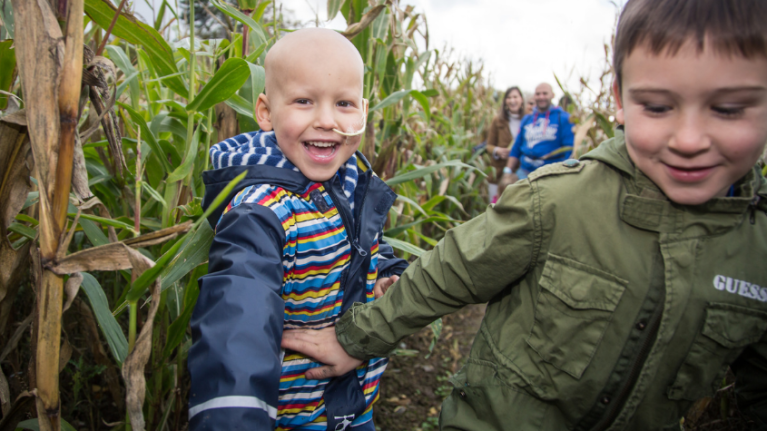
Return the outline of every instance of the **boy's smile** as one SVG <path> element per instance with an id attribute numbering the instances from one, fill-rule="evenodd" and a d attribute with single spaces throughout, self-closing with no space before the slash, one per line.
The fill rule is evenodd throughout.
<path id="1" fill-rule="evenodd" d="M 359 136 L 345 137 L 332 130 L 337 129 L 348 133 L 360 130 L 364 123 L 365 103 L 362 98 L 363 82 L 362 63 L 356 48 L 342 36 L 334 32 L 310 30 L 294 33 L 282 39 L 270 52 L 266 60 L 267 78 L 266 93 L 259 96 L 256 111 L 259 124 L 263 130 L 274 130 L 280 150 L 311 181 L 325 181 L 333 177 L 342 165 L 356 152 L 361 140 Z"/>
<path id="2" fill-rule="evenodd" d="M 725 197 L 730 187 L 750 170 L 760 157 L 767 141 L 767 59 L 761 57 L 747 59 L 737 54 L 722 54 L 708 48 L 699 53 L 695 44 L 687 42 L 675 54 L 663 53 L 655 56 L 644 44 L 638 45 L 623 63 L 623 77 L 616 118 L 620 124 L 624 124 L 627 148 L 632 161 L 645 174 L 675 203 L 692 205 L 702 204 L 714 197 Z M 614 91 L 619 94 L 616 82 Z"/>

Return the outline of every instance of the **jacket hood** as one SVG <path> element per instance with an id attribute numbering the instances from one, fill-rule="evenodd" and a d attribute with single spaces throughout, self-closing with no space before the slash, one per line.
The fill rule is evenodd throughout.
<path id="1" fill-rule="evenodd" d="M 274 132 L 257 131 L 241 134 L 212 146 L 210 150 L 211 163 L 214 169 L 203 173 L 203 181 L 205 185 L 205 194 L 202 207 L 206 209 L 231 180 L 235 178 L 243 172 L 247 172 L 245 177 L 229 194 L 223 202 L 228 202 L 244 188 L 257 184 L 271 184 L 298 193 L 305 191 L 313 182 L 302 174 L 297 167 L 286 158 L 278 146 Z M 357 152 L 339 169 L 337 174 L 343 186 L 343 190 L 352 208 L 354 207 L 354 192 L 361 173 L 371 168 L 361 153 Z M 208 218 L 211 226 L 215 226 L 226 206 L 221 204 Z"/>

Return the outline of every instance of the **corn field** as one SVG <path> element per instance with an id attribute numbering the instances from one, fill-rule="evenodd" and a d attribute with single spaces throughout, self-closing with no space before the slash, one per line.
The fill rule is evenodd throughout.
<path id="1" fill-rule="evenodd" d="M 107 0 L 0 0 L 0 203 L 0 430 L 180 430 L 186 428 L 189 379 L 184 366 L 191 341 L 189 322 L 198 294 L 197 279 L 207 272 L 207 256 L 213 233 L 202 208 L 203 186 L 200 173 L 208 169 L 210 145 L 240 133 L 257 130 L 253 104 L 264 88 L 264 58 L 273 43 L 294 27 L 271 0 L 239 0 L 235 5 L 222 0 L 158 1 L 154 22 L 144 23 L 132 15 L 125 0 L 115 4 Z M 348 27 L 342 33 L 357 47 L 365 63 L 364 92 L 371 106 L 360 148 L 379 176 L 399 194 L 383 234 L 401 257 L 411 258 L 434 246 L 449 229 L 483 212 L 488 200 L 485 177 L 495 175 L 484 155 L 472 152 L 501 103 L 481 64 L 456 57 L 448 47 L 432 47 L 426 17 L 394 0 L 330 0 L 327 17 L 344 16 Z M 578 155 L 612 134 L 609 60 L 595 89 L 582 79 L 579 90 L 570 92 Z M 195 35 L 200 12 L 219 24 L 220 37 Z M 437 339 L 441 324 L 431 326 Z M 225 190 L 212 207 L 223 202 Z"/>

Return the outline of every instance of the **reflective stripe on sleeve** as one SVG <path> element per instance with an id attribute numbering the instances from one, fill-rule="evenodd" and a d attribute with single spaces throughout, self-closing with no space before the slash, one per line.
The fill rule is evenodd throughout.
<path id="1" fill-rule="evenodd" d="M 269 405 L 264 401 L 256 397 L 248 396 L 226 396 L 212 399 L 196 406 L 189 408 L 189 419 L 190 419 L 199 413 L 206 410 L 221 408 L 254 408 L 261 409 L 267 412 L 271 419 L 276 419 L 277 413 L 277 409 Z"/>

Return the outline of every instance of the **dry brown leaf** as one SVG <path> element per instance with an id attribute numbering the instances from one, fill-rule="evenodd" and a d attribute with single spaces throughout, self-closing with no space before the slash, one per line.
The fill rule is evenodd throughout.
<path id="1" fill-rule="evenodd" d="M 75 147 L 73 161 L 72 190 L 81 202 L 94 197 L 89 187 L 85 159 L 81 140 L 79 134 L 75 134 Z"/>
<path id="2" fill-rule="evenodd" d="M 9 410 L 8 414 L 3 416 L 2 420 L 0 420 L 0 431 L 14 431 L 18 423 L 25 418 L 28 412 L 29 406 L 35 399 L 34 394 L 25 391 L 18 397 L 16 399 Z"/>
<path id="3" fill-rule="evenodd" d="M 589 130 L 595 125 L 596 119 L 593 115 L 582 124 L 576 126 L 576 130 L 574 140 L 574 146 L 572 152 L 573 157 L 578 157 L 578 151 L 584 140 Z"/>
<path id="4" fill-rule="evenodd" d="M 40 198 L 41 214 L 49 214 L 52 203 L 53 182 L 57 164 L 60 128 L 58 99 L 60 78 L 64 54 L 64 41 L 60 26 L 51 10 L 48 0 L 12 0 L 16 30 L 14 43 L 16 48 L 17 63 L 24 97 L 31 144 L 36 165 L 37 177 L 41 194 Z M 42 244 L 44 249 L 48 248 L 53 249 L 58 241 L 52 221 L 43 215 L 40 221 L 41 232 L 47 232 L 41 237 L 53 239 L 54 243 Z"/>
<path id="5" fill-rule="evenodd" d="M 0 410 L 2 413 L 3 417 L 7 416 L 10 411 L 11 407 L 11 395 L 9 385 L 6 377 L 0 367 Z"/>
<path id="6" fill-rule="evenodd" d="M 14 250 L 4 236 L 0 241 L 0 277 L 0 333 L 5 333 L 7 324 L 16 295 L 21 283 L 29 258 L 29 253 L 31 242 L 27 243 L 18 250 Z"/>
<path id="7" fill-rule="evenodd" d="M 154 318 L 159 307 L 161 290 L 159 279 L 155 279 L 151 287 L 151 299 L 150 308 L 144 324 L 135 344 L 133 351 L 129 353 L 123 365 L 122 375 L 126 383 L 126 404 L 130 419 L 132 429 L 139 431 L 144 431 L 145 425 L 142 409 L 145 397 L 146 387 L 144 368 L 149 359 L 151 352 L 151 341 Z M 134 273 L 138 276 L 155 264 L 136 250 L 128 249 L 130 258 Z"/>
<path id="8" fill-rule="evenodd" d="M 27 126 L 26 109 L 22 109 L 17 111 L 3 116 L 0 121 L 7 123 L 25 127 Z"/>
<path id="9" fill-rule="evenodd" d="M 66 337 L 62 337 L 61 341 L 59 361 L 58 371 L 61 373 L 68 363 L 71 358 L 73 353 L 73 349 L 71 345 Z"/>
<path id="10" fill-rule="evenodd" d="M 387 0 L 386 3 L 377 5 L 370 10 L 363 16 L 359 22 L 351 24 L 345 31 L 340 34 L 344 35 L 347 39 L 352 39 L 368 27 L 378 16 L 384 9 L 387 5 L 391 5 L 391 0 Z"/>
<path id="11" fill-rule="evenodd" d="M 149 243 L 157 244 L 172 239 L 180 233 L 188 231 L 191 226 L 191 221 L 180 225 L 164 229 L 134 238 L 128 241 L 111 243 L 106 245 L 89 248 L 66 256 L 51 264 L 47 268 L 57 274 L 62 275 L 86 271 L 112 271 L 132 268 L 130 257 L 131 247 L 143 246 Z"/>
<path id="12" fill-rule="evenodd" d="M 0 210 L 0 234 L 4 239 L 7 234 L 7 228 L 23 206 L 31 186 L 29 178 L 32 165 L 31 148 L 26 127 L 0 122 L 0 202 L 4 202 Z"/>
<path id="13" fill-rule="evenodd" d="M 73 273 L 67 281 L 64 289 L 67 295 L 67 300 L 63 307 L 63 312 L 67 311 L 76 297 L 83 280 L 83 275 L 79 272 L 75 272 L 77 273 Z"/>

